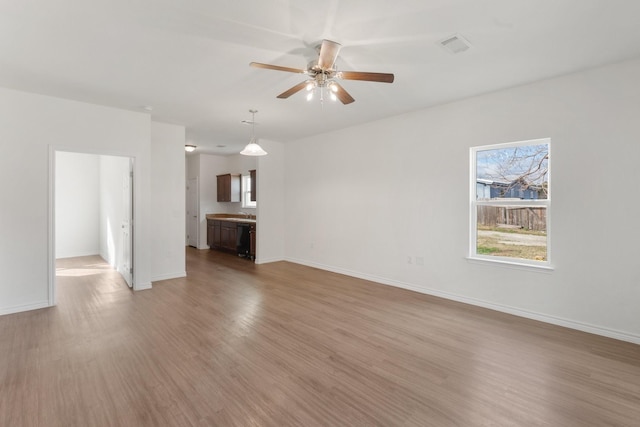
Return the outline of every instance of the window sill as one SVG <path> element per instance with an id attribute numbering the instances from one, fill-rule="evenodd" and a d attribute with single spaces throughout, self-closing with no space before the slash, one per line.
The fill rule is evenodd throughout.
<path id="1" fill-rule="evenodd" d="M 536 265 L 501 259 L 492 259 L 469 256 L 466 257 L 467 261 L 474 264 L 487 265 L 494 265 L 499 267 L 519 270 L 539 272 L 546 273 L 550 273 L 554 271 L 554 267 L 547 265 Z"/>

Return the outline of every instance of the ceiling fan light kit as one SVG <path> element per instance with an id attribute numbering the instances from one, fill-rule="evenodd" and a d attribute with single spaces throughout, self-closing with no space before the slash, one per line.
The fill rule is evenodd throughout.
<path id="1" fill-rule="evenodd" d="M 243 121 L 243 123 L 250 123 L 252 127 L 251 137 L 250 141 L 240 153 L 241 155 L 252 156 L 263 156 L 269 154 L 265 150 L 260 147 L 255 136 L 255 113 L 257 113 L 257 110 L 250 109 L 249 112 L 252 113 L 252 118 L 251 122 Z"/>
<path id="2" fill-rule="evenodd" d="M 320 79 L 320 82 L 317 78 L 313 80 L 307 80 L 305 86 L 308 93 L 306 97 L 307 101 L 311 101 L 314 97 L 314 92 L 317 90 L 320 94 L 320 98 L 321 104 L 324 100 L 325 88 L 332 102 L 338 99 L 337 93 L 340 89 L 338 84 L 332 80 Z"/>
<path id="3" fill-rule="evenodd" d="M 254 62 L 249 63 L 253 67 L 309 75 L 309 79 L 296 85 L 277 96 L 277 98 L 285 99 L 306 88 L 308 92 L 307 100 L 312 100 L 314 90 L 319 89 L 321 103 L 324 99 L 324 93 L 326 88 L 331 100 L 339 99 L 345 105 L 356 101 L 335 79 L 355 80 L 390 83 L 394 82 L 394 75 L 387 73 L 359 72 L 355 71 L 337 71 L 334 65 L 341 47 L 341 44 L 328 40 L 323 40 L 319 50 L 319 55 L 317 63 L 310 63 L 307 69 L 301 69 Z"/>

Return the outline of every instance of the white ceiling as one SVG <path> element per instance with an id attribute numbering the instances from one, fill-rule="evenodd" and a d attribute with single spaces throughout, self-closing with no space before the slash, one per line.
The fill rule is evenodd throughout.
<path id="1" fill-rule="evenodd" d="M 188 142 L 197 145 L 202 153 L 237 153 L 248 141 L 251 129 L 240 121 L 250 119 L 249 108 L 258 109 L 256 133 L 260 137 L 284 142 L 500 89 L 613 62 L 640 57 L 640 1 L 629 0 L 168 0 L 0 0 L 0 86 L 137 111 L 151 105 L 153 120 L 186 125 Z M 302 91 L 286 100 L 276 99 L 278 94 L 305 79 L 303 75 L 248 67 L 251 60 L 303 69 L 317 54 L 314 48 L 324 37 L 343 44 L 337 63 L 338 69 L 395 73 L 395 82 L 391 84 L 343 80 L 343 86 L 357 101 L 351 104 L 307 102 Z M 472 44 L 472 49 L 454 56 L 437 43 L 453 34 L 460 34 Z"/>

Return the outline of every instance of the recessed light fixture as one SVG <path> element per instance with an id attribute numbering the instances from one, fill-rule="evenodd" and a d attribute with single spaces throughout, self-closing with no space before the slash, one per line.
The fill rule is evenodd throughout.
<path id="1" fill-rule="evenodd" d="M 140 108 L 143 110 L 149 112 L 153 111 L 153 107 L 148 105 L 145 105 Z"/>
<path id="2" fill-rule="evenodd" d="M 185 147 L 185 151 L 188 152 L 193 152 L 196 148 L 196 146 L 191 144 L 186 144 Z"/>
<path id="3" fill-rule="evenodd" d="M 218 148 L 225 148 L 226 146 L 227 145 L 219 144 L 215 146 Z"/>

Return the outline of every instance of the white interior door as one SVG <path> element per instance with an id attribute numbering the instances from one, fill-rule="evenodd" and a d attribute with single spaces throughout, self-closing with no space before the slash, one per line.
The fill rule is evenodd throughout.
<path id="1" fill-rule="evenodd" d="M 129 287 L 133 286 L 133 276 L 132 235 L 133 213 L 132 205 L 133 197 L 133 171 L 130 167 L 130 171 L 123 176 L 123 206 L 124 208 L 122 226 L 122 242 L 121 261 L 118 270 L 121 273 Z"/>
<path id="2" fill-rule="evenodd" d="M 198 200 L 197 196 L 198 190 L 198 183 L 197 178 L 187 180 L 186 196 L 186 200 L 187 240 L 187 245 L 198 248 L 198 225 L 199 221 L 198 214 Z"/>

